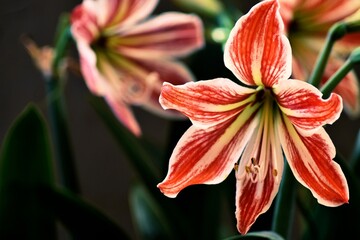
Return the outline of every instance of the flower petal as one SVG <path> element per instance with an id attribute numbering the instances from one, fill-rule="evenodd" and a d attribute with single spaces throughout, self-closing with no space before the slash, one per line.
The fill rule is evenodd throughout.
<path id="1" fill-rule="evenodd" d="M 332 123 L 338 119 L 342 111 L 342 100 L 340 96 L 336 94 L 332 94 L 329 98 L 325 100 L 321 98 L 322 94 L 318 89 L 305 82 L 297 80 L 288 80 L 280 82 L 273 90 L 276 96 L 277 102 L 281 110 L 297 128 L 311 132 L 316 131 L 324 125 Z"/>
<path id="2" fill-rule="evenodd" d="M 88 12 L 83 6 L 84 5 L 80 5 L 76 7 L 75 7 L 71 14 L 71 29 L 72 35 L 75 39 L 78 43 L 78 41 L 82 41 L 88 44 L 90 44 L 96 37 L 99 33 L 99 29 L 97 23 L 96 15 L 93 14 Z"/>
<path id="3" fill-rule="evenodd" d="M 325 25 L 325 23 L 329 27 L 336 22 L 340 21 L 356 12 L 360 6 L 360 2 L 356 0 L 340 0 L 336 1 L 328 0 L 307 0 L 302 2 L 297 11 L 302 13 L 309 21 L 312 24 L 316 23 L 316 25 Z"/>
<path id="4" fill-rule="evenodd" d="M 236 214 L 238 231 L 245 235 L 258 216 L 268 210 L 278 190 L 281 181 L 283 170 L 284 160 L 281 149 L 280 141 L 278 135 L 273 125 L 273 114 L 278 115 L 278 110 L 274 112 L 271 104 L 265 103 L 259 113 L 260 121 L 249 140 L 240 160 L 236 173 L 237 182 L 236 199 Z"/>
<path id="5" fill-rule="evenodd" d="M 228 40 L 225 46 L 224 55 L 225 64 L 239 80 L 246 84 L 254 86 L 264 85 L 269 88 L 280 80 L 287 79 L 291 73 L 291 48 L 288 40 L 283 34 L 284 30 L 283 23 L 278 11 L 279 7 L 277 1 L 263 1 L 252 8 L 249 13 L 240 18 L 231 32 Z"/>
<path id="6" fill-rule="evenodd" d="M 154 9 L 158 2 L 158 0 L 84 0 L 83 5 L 87 11 L 93 14 L 97 17 L 97 24 L 107 32 L 114 32 L 120 29 L 133 24 L 147 17 Z"/>
<path id="7" fill-rule="evenodd" d="M 176 197 L 179 192 L 185 187 L 196 184 L 216 184 L 223 181 L 231 171 L 241 154 L 253 130 L 258 123 L 257 119 L 253 117 L 259 106 L 249 106 L 239 115 L 211 127 L 203 129 L 194 125 L 190 127 L 180 139 L 171 156 L 169 166 L 168 173 L 165 179 L 158 186 L 163 193 L 169 197 Z"/>
<path id="8" fill-rule="evenodd" d="M 282 175 L 282 171 L 276 171 L 276 176 L 273 175 L 275 170 L 272 164 L 269 165 L 266 176 L 262 181 L 258 181 L 254 182 L 249 178 L 242 178 L 237 180 L 236 189 L 236 210 L 235 214 L 237 219 L 237 225 L 238 231 L 242 234 L 246 234 L 259 215 L 267 211 L 270 207 L 279 189 L 280 181 L 276 181 L 276 179 L 281 179 Z M 281 159 L 280 164 L 283 165 L 283 160 L 281 154 L 280 155 Z"/>
<path id="9" fill-rule="evenodd" d="M 88 44 L 82 41 L 77 41 L 77 47 L 79 52 L 80 60 L 80 66 L 82 74 L 87 85 L 91 92 L 97 95 L 101 95 L 101 96 L 105 94 L 109 88 L 107 81 L 104 77 L 99 71 L 97 67 L 97 57 L 95 53 L 90 47 Z"/>
<path id="10" fill-rule="evenodd" d="M 145 81 L 151 88 L 147 99 L 141 102 L 141 106 L 146 109 L 152 112 L 164 117 L 175 118 L 184 118 L 184 115 L 176 111 L 171 110 L 165 111 L 159 102 L 159 98 L 161 91 L 162 84 L 166 81 L 172 84 L 177 85 L 184 84 L 188 82 L 192 82 L 194 79 L 192 75 L 186 66 L 179 62 L 166 60 L 148 61 L 146 60 L 138 61 L 134 61 L 140 68 L 144 69 L 149 73 Z"/>
<path id="11" fill-rule="evenodd" d="M 120 101 L 116 100 L 111 96 L 106 96 L 105 99 L 111 108 L 113 112 L 120 122 L 126 127 L 136 136 L 140 136 L 141 134 L 141 130 L 138 123 L 135 118 L 132 112 L 128 107 L 128 106 Z"/>
<path id="12" fill-rule="evenodd" d="M 132 57 L 149 59 L 179 56 L 183 56 L 203 46 L 204 42 L 203 35 L 203 29 L 201 21 L 197 16 L 188 14 L 177 13 L 165 13 L 136 26 L 130 28 L 119 36 L 111 40 L 114 48 L 122 54 Z"/>
<path id="13" fill-rule="evenodd" d="M 174 109 L 179 111 L 188 116 L 193 123 L 198 126 L 204 126 L 208 127 L 217 124 L 226 120 L 241 112 L 244 108 L 255 100 L 254 89 L 242 87 L 228 79 L 221 78 L 205 81 L 192 82 L 179 86 L 174 86 L 168 83 L 164 83 L 160 98 L 160 104 L 166 109 Z"/>
<path id="14" fill-rule="evenodd" d="M 280 14 L 284 22 L 285 28 L 288 29 L 290 24 L 293 19 L 294 15 L 294 12 L 297 6 L 301 0 L 279 0 L 280 10 Z M 287 29 L 286 31 L 288 31 Z"/>
<path id="15" fill-rule="evenodd" d="M 347 203 L 349 198 L 349 192 L 346 179 L 339 165 L 332 160 L 335 156 L 335 148 L 331 140 L 323 128 L 320 128 L 315 134 L 308 136 L 302 136 L 293 126 L 289 119 L 283 115 L 282 118 L 277 118 L 277 123 L 280 140 L 283 150 L 296 179 L 306 187 L 310 189 L 315 198 L 317 198 L 318 202 L 326 206 L 338 206 L 344 203 Z"/>

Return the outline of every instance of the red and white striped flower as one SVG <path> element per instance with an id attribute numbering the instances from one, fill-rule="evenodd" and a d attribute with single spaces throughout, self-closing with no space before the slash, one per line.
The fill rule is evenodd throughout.
<path id="1" fill-rule="evenodd" d="M 280 8 L 280 13 L 285 23 L 285 27 L 293 52 L 293 76 L 298 79 L 306 80 L 312 71 L 320 51 L 324 45 L 328 31 L 332 25 L 339 21 L 360 20 L 360 0 L 340 0 L 336 1 L 330 0 L 279 0 Z M 335 44 L 334 48 L 326 68 L 322 81 L 322 85 L 342 66 L 344 60 L 354 48 L 360 45 L 360 33 L 353 33 L 346 36 Z M 352 71 L 345 77 L 339 85 L 335 88 L 334 92 L 339 94 L 343 99 L 345 108 L 350 115 L 360 115 L 360 103 L 359 88 L 355 73 Z"/>
<path id="2" fill-rule="evenodd" d="M 160 98 L 161 105 L 166 109 L 176 109 L 189 117 L 193 124 L 183 135 L 172 153 L 166 178 L 158 186 L 167 197 L 176 197 L 181 190 L 190 185 L 199 184 L 217 184 L 225 179 L 236 165 L 235 172 L 237 180 L 236 195 L 236 214 L 238 230 L 243 234 L 247 232 L 258 216 L 268 210 L 278 190 L 284 167 L 284 154 L 296 179 L 310 190 L 319 203 L 328 206 L 337 206 L 348 202 L 349 194 L 346 179 L 339 165 L 333 161 L 335 150 L 333 143 L 323 128 L 323 125 L 333 123 L 339 116 L 342 110 L 342 98 L 336 94 L 332 94 L 328 99 L 324 100 L 320 91 L 304 81 L 288 79 L 291 73 L 291 49 L 288 40 L 283 33 L 283 22 L 279 14 L 277 1 L 269 0 L 255 5 L 249 13 L 240 18 L 231 32 L 225 47 L 224 60 L 226 65 L 241 82 L 242 86 L 228 79 L 222 78 L 185 84 L 180 86 L 164 83 Z"/>
<path id="3" fill-rule="evenodd" d="M 77 6 L 72 13 L 71 20 L 71 31 L 76 42 L 80 57 L 81 69 L 87 85 L 93 93 L 104 97 L 120 121 L 137 136 L 141 134 L 140 128 L 128 105 L 140 105 L 157 113 L 172 116 L 180 116 L 170 112 L 166 113 L 159 104 L 158 99 L 162 84 L 165 80 L 175 84 L 182 84 L 193 80 L 192 76 L 185 66 L 174 60 L 175 57 L 182 57 L 203 46 L 203 34 L 202 23 L 197 16 L 173 12 L 165 13 L 153 18 L 145 20 L 157 5 L 158 0 L 84 0 L 81 5 Z"/>

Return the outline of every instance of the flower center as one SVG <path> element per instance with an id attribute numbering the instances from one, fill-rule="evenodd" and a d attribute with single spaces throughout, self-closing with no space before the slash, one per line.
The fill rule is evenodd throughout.
<path id="1" fill-rule="evenodd" d="M 261 181 L 269 174 L 275 177 L 278 175 L 277 169 L 271 167 L 273 161 L 281 155 L 281 150 L 275 135 L 274 126 L 274 117 L 278 109 L 278 108 L 271 89 L 263 88 L 256 93 L 255 102 L 263 104 L 256 117 L 258 120 L 258 126 L 254 131 L 243 153 L 238 166 L 236 166 L 235 171 L 237 168 L 236 177 L 240 179 L 245 177 L 249 179 L 253 182 Z"/>

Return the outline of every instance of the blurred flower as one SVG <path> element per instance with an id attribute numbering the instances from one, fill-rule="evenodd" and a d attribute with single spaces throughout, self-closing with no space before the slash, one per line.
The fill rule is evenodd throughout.
<path id="1" fill-rule="evenodd" d="M 180 84 L 194 80 L 188 70 L 173 58 L 184 56 L 203 46 L 202 24 L 199 18 L 193 15 L 177 13 L 165 13 L 151 19 L 144 21 L 156 6 L 158 0 L 84 0 L 82 4 L 75 8 L 71 17 L 72 33 L 76 41 L 80 57 L 81 70 L 89 88 L 93 93 L 104 97 L 120 121 L 136 135 L 141 135 L 141 130 L 129 106 L 130 105 L 140 105 L 157 113 L 170 116 L 181 116 L 174 113 L 165 113 L 158 102 L 162 82 L 169 81 L 175 84 Z"/>
<path id="2" fill-rule="evenodd" d="M 282 175 L 284 164 L 283 151 L 296 179 L 310 190 L 319 203 L 328 206 L 337 206 L 347 202 L 349 197 L 346 179 L 338 164 L 332 160 L 335 155 L 335 147 L 322 126 L 333 123 L 339 116 L 342 110 L 342 101 L 340 96 L 333 94 L 326 100 L 322 100 L 320 90 L 305 82 L 298 80 L 287 80 L 291 73 L 291 48 L 288 40 L 283 34 L 283 25 L 279 14 L 277 1 L 263 1 L 257 5 L 246 15 L 240 18 L 231 32 L 225 47 L 224 59 L 225 64 L 244 85 L 237 84 L 228 79 L 220 78 L 175 86 L 165 82 L 160 97 L 160 104 L 167 109 L 175 109 L 182 112 L 189 117 L 193 124 L 180 139 L 171 156 L 167 176 L 158 186 L 167 197 L 176 197 L 181 190 L 190 185 L 199 184 L 216 184 L 222 182 L 235 167 L 237 181 L 236 200 L 236 214 L 238 230 L 243 234 L 247 232 L 258 216 L 268 210 L 278 190 Z"/>
<path id="3" fill-rule="evenodd" d="M 202 13 L 208 15 L 212 16 L 216 16 L 218 14 L 223 11 L 223 7 L 221 3 L 217 0 L 173 0 L 174 3 L 179 6 L 189 10 L 190 11 L 194 11 Z"/>
<path id="4" fill-rule="evenodd" d="M 306 80 L 311 72 L 314 66 L 319 53 L 323 46 L 329 29 L 332 25 L 339 21 L 357 20 L 360 21 L 360 1 L 356 0 L 342 0 L 338 1 L 328 0 L 279 0 L 280 6 L 280 12 L 285 24 L 285 28 L 291 45 L 293 50 L 293 76 L 298 79 Z M 353 33 L 348 35 L 336 43 L 323 77 L 322 83 L 325 83 L 341 66 L 344 62 L 344 60 L 353 49 L 360 44 L 360 33 Z M 343 97 L 345 107 L 349 114 L 356 115 L 360 114 L 359 99 L 359 86 L 354 72 L 350 72 L 335 89 L 334 91 Z"/>
<path id="5" fill-rule="evenodd" d="M 23 35 L 25 36 L 22 36 L 21 40 L 24 46 L 28 52 L 36 66 L 44 76 L 48 78 L 52 75 L 52 63 L 54 56 L 54 49 L 49 46 L 45 46 L 40 48 L 30 37 Z"/>

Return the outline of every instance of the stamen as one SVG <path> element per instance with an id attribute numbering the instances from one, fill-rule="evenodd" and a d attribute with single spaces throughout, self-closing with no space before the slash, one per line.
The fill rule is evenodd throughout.
<path id="1" fill-rule="evenodd" d="M 253 157 L 252 156 L 251 161 L 252 165 L 256 166 L 260 166 L 259 163 L 258 159 L 257 159 Z"/>
<path id="2" fill-rule="evenodd" d="M 238 167 L 239 165 L 240 164 L 236 163 L 235 162 L 234 167 L 235 172 L 239 171 L 238 170 Z"/>
<path id="3" fill-rule="evenodd" d="M 273 175 L 275 178 L 278 174 L 278 173 L 277 169 L 273 169 Z"/>
<path id="4" fill-rule="evenodd" d="M 245 170 L 247 174 L 250 174 L 250 178 L 253 183 L 257 182 L 258 178 L 258 174 L 260 171 L 260 166 L 257 161 L 256 158 L 252 157 L 251 160 L 251 164 L 249 166 L 245 166 Z"/>

